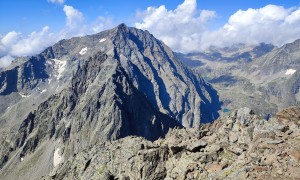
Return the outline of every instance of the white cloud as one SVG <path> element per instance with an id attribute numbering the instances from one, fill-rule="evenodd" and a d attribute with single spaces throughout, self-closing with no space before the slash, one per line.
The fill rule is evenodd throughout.
<path id="1" fill-rule="evenodd" d="M 60 4 L 64 4 L 65 2 L 65 0 L 48 0 L 48 2 L 53 3 Z"/>
<path id="2" fill-rule="evenodd" d="M 299 8 L 290 14 L 285 18 L 285 22 L 291 24 L 296 23 L 298 22 L 299 24 L 300 18 L 300 6 Z"/>
<path id="3" fill-rule="evenodd" d="M 73 6 L 64 5 L 64 8 L 63 9 L 66 15 L 67 21 L 67 26 L 72 27 L 74 27 L 78 25 L 82 22 L 83 22 L 84 18 L 83 13 L 82 13 L 78 10 L 72 7 Z"/>
<path id="4" fill-rule="evenodd" d="M 41 31 L 37 32 L 33 32 L 27 36 L 23 36 L 22 33 L 18 33 L 14 31 L 8 33 L 1 39 L 0 48 L 0 55 L 4 55 L 4 54 L 12 56 L 23 56 L 30 55 L 38 53 L 51 44 L 54 43 L 55 39 L 53 34 L 49 32 L 49 27 L 45 26 Z"/>
<path id="5" fill-rule="evenodd" d="M 14 59 L 14 58 L 9 55 L 5 56 L 0 58 L 0 68 L 5 68 L 9 66 Z"/>
<path id="6" fill-rule="evenodd" d="M 272 5 L 268 5 L 259 9 L 239 10 L 230 17 L 228 21 L 223 27 L 218 30 L 210 32 L 211 31 L 206 31 L 203 35 L 202 42 L 208 42 L 207 45 L 226 46 L 232 45 L 233 43 L 237 43 L 256 44 L 261 42 L 270 43 L 280 46 L 284 44 L 292 41 L 296 39 L 300 38 L 300 10 L 287 9 L 281 6 Z M 208 46 L 204 46 L 204 48 Z"/>
<path id="7" fill-rule="evenodd" d="M 108 17 L 99 16 L 93 24 L 92 22 L 92 30 L 93 32 L 91 33 L 97 33 L 109 28 L 111 28 L 115 26 L 115 23 L 113 19 L 114 18 Z"/>
<path id="8" fill-rule="evenodd" d="M 204 10 L 199 13 L 197 11 L 197 5 L 196 0 L 185 0 L 183 4 L 181 4 L 174 10 L 167 10 L 165 6 L 163 5 L 157 8 L 153 7 L 148 7 L 147 10 L 140 14 L 141 22 L 135 24 L 136 27 L 142 29 L 147 29 L 157 37 L 162 40 L 174 50 L 179 51 L 185 52 L 194 51 L 198 50 L 198 46 L 202 38 L 202 35 L 205 29 L 205 25 L 207 21 L 216 16 L 216 14 L 214 11 Z"/>
<path id="9" fill-rule="evenodd" d="M 7 51 L 5 46 L 0 43 L 0 57 L 5 55 L 6 53 L 7 55 Z"/>
<path id="10" fill-rule="evenodd" d="M 63 9 L 65 13 L 66 17 L 66 26 L 57 33 L 50 32 L 50 27 L 46 26 L 40 31 L 30 33 L 29 35 L 25 35 L 19 32 L 12 31 L 0 38 L 0 57 L 2 57 L 0 61 L 0 67 L 6 67 L 10 64 L 13 59 L 12 57 L 33 55 L 39 53 L 47 47 L 57 42 L 62 39 L 70 38 L 74 36 L 79 36 L 96 33 L 109 28 L 116 26 L 112 18 L 98 17 L 94 22 L 89 24 L 85 22 L 84 15 L 78 10 L 70 6 L 65 5 Z"/>
<path id="11" fill-rule="evenodd" d="M 58 35 L 58 40 L 62 39 L 69 38 L 76 36 L 84 36 L 84 35 L 97 33 L 106 29 L 111 28 L 117 23 L 114 23 L 113 19 L 109 17 L 103 17 L 101 16 L 97 17 L 95 21 L 91 23 L 87 23 L 85 20 L 83 13 L 76 9 L 71 6 L 64 5 L 63 9 L 65 13 L 66 17 L 66 27 L 59 32 Z"/>
<path id="12" fill-rule="evenodd" d="M 14 31 L 12 31 L 8 33 L 1 39 L 2 44 L 5 46 L 9 46 L 17 42 L 19 38 L 20 35 L 21 34 Z"/>
<path id="13" fill-rule="evenodd" d="M 200 13 L 200 21 L 203 23 L 207 22 L 207 21 L 216 17 L 217 15 L 215 11 L 206 10 L 202 10 Z"/>
<path id="14" fill-rule="evenodd" d="M 19 35 L 18 41 L 11 45 L 9 54 L 13 56 L 24 56 L 38 53 L 44 49 L 55 41 L 55 36 L 51 33 L 49 31 L 49 27 L 47 26 L 45 26 L 41 31 L 37 32 L 33 32 L 27 36 L 23 37 L 19 36 L 21 35 L 20 33 Z"/>
<path id="15" fill-rule="evenodd" d="M 270 43 L 279 46 L 294 40 L 300 38 L 300 6 L 298 9 L 292 8 L 285 8 L 281 6 L 270 5 L 257 9 L 250 8 L 246 10 L 239 10 L 230 17 L 225 25 L 218 29 L 214 30 L 208 30 L 207 23 L 212 19 L 216 17 L 216 12 L 208 10 L 197 10 L 197 5 L 196 0 L 186 0 L 174 10 L 169 10 L 163 5 L 159 7 L 149 7 L 142 13 L 136 14 L 140 21 L 134 24 L 136 27 L 142 29 L 147 29 L 157 37 L 162 40 L 174 50 L 182 52 L 189 52 L 205 50 L 210 46 L 221 46 L 219 47 L 229 46 L 235 43 L 257 44 L 261 42 Z"/>

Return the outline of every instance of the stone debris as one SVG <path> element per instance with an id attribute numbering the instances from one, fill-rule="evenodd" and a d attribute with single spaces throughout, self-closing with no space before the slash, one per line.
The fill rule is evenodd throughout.
<path id="1" fill-rule="evenodd" d="M 268 121 L 259 118 L 250 111 L 244 108 L 239 110 L 234 111 L 228 116 L 220 118 L 213 123 L 208 125 L 204 125 L 198 129 L 173 129 L 167 134 L 165 138 L 152 142 L 139 137 L 129 137 L 99 145 L 75 155 L 75 156 L 64 163 L 57 169 L 52 172 L 52 178 L 57 179 L 169 179 L 277 179 L 296 179 L 300 177 L 300 135 L 299 131 L 300 113 L 300 108 L 292 107 L 278 113 L 278 116 Z M 277 125 L 284 126 L 288 129 L 283 132 Z M 86 166 L 86 159 L 91 159 L 87 168 Z M 42 177 L 46 179 L 49 177 Z"/>

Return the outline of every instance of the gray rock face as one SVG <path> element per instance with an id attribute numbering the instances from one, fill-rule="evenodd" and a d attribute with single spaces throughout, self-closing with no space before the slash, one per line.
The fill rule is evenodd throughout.
<path id="1" fill-rule="evenodd" d="M 12 93 L 13 92 L 22 92 L 23 94 L 27 94 L 27 92 L 35 88 L 40 81 L 44 81 L 49 77 L 46 72 L 45 59 L 45 58 L 42 53 L 41 55 L 34 57 L 31 58 L 23 64 L 12 69 L 4 71 L 0 73 L 0 95 L 7 95 Z"/>
<path id="2" fill-rule="evenodd" d="M 268 100 L 269 102 L 277 105 L 278 109 L 282 109 L 291 106 L 299 105 L 300 101 L 300 96 L 299 87 L 300 83 L 299 79 L 300 61 L 300 39 L 276 49 L 261 57 L 256 59 L 246 67 L 247 69 L 247 73 L 252 80 L 252 83 L 255 84 Z"/>
<path id="3" fill-rule="evenodd" d="M 250 124 L 250 121 L 248 120 L 252 119 L 249 117 L 254 114 L 252 110 L 250 108 L 244 107 L 246 108 L 242 108 L 237 111 L 237 118 L 240 122 L 242 125 L 246 125 Z"/>
<path id="4" fill-rule="evenodd" d="M 186 127 L 198 127 L 200 122 L 208 122 L 218 117 L 218 111 L 220 107 L 217 92 L 199 76 L 194 74 L 180 63 L 169 48 L 160 41 L 156 39 L 148 32 L 144 32 L 140 30 L 121 25 L 115 30 L 117 35 L 113 37 L 112 43 L 115 45 L 114 54 L 129 75 L 130 78 L 138 89 L 145 94 L 151 103 L 162 112 L 165 113 L 178 120 Z"/>
<path id="5" fill-rule="evenodd" d="M 275 48 L 274 50 L 266 54 L 265 54 L 251 63 L 250 69 L 248 69 L 248 72 L 252 72 L 257 70 L 259 69 L 263 75 L 266 75 L 275 74 L 283 70 L 285 71 L 286 70 L 292 68 L 298 68 L 299 64 L 300 48 L 300 40 L 299 40 L 294 41 L 294 42 L 286 44 L 279 48 Z"/>
<path id="6" fill-rule="evenodd" d="M 220 105 L 217 92 L 197 74 L 195 74 L 181 64 L 171 50 L 160 41 L 154 38 L 149 32 L 127 27 L 123 24 L 116 28 L 93 35 L 63 40 L 53 46 L 48 48 L 38 56 L 34 56 L 27 59 L 19 59 L 6 71 L 1 72 L 0 77 L 0 102 L 6 102 L 0 105 L 0 121 L 13 121 L 17 118 L 10 118 L 7 114 L 14 114 L 15 109 L 27 104 L 27 108 L 23 110 L 21 114 L 23 118 L 31 111 L 36 109 L 38 104 L 44 101 L 51 95 L 59 92 L 66 87 L 67 83 L 70 81 L 78 66 L 89 57 L 100 51 L 118 60 L 128 75 L 134 86 L 141 92 L 145 94 L 147 99 L 155 108 L 177 120 L 186 127 L 199 126 L 200 122 L 208 122 L 214 120 L 219 116 L 218 112 Z M 39 94 L 43 91 L 43 95 Z M 34 96 L 35 100 L 31 100 Z"/>
<path id="7" fill-rule="evenodd" d="M 39 177 L 46 174 L 55 167 L 75 154 L 96 144 L 102 143 L 132 135 L 141 136 L 149 140 L 154 140 L 164 136 L 168 132 L 169 128 L 185 126 L 190 127 L 198 127 L 201 122 L 207 122 L 217 118 L 220 105 L 217 92 L 199 76 L 195 74 L 180 63 L 174 55 L 172 51 L 148 32 L 127 27 L 123 24 L 113 29 L 94 35 L 63 40 L 48 48 L 39 55 L 19 60 L 6 70 L 0 73 L 1 91 L 0 100 L 7 100 L 0 113 L 0 122 L 4 128 L 0 128 L 1 142 L 0 162 L 1 176 L 5 179 L 32 178 Z M 191 151 L 203 146 L 199 145 L 190 147 Z M 10 116 L 16 112 L 16 116 Z M 166 155 L 162 154 L 162 158 Z"/>
<path id="8" fill-rule="evenodd" d="M 51 139 L 60 142 L 55 144 L 65 152 L 63 154 L 66 159 L 70 156 L 77 153 L 81 150 L 95 144 L 117 139 L 131 135 L 142 136 L 149 140 L 155 140 L 167 133 L 170 127 L 182 127 L 178 122 L 156 110 L 138 90 L 133 86 L 124 70 L 120 65 L 118 61 L 102 53 L 99 53 L 87 60 L 85 64 L 79 67 L 71 81 L 69 88 L 65 89 L 58 94 L 50 96 L 50 98 L 39 106 L 37 110 L 32 113 L 24 120 L 15 136 L 10 141 L 14 142 L 13 147 L 5 152 L 7 157 L 12 157 L 14 153 L 21 158 L 28 157 L 28 154 L 33 153 L 45 142 Z M 10 169 L 9 165 L 4 169 Z"/>

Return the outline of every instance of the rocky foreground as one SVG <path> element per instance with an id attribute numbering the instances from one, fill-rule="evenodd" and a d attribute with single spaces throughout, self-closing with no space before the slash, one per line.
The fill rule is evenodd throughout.
<path id="1" fill-rule="evenodd" d="M 170 131 L 164 139 L 151 142 L 139 137 L 128 137 L 96 146 L 74 155 L 73 157 L 56 167 L 47 177 L 43 177 L 43 179 L 153 179 L 255 179 L 296 179 L 300 178 L 300 107 L 293 107 L 277 113 L 276 117 L 272 118 L 268 121 L 261 119 L 248 108 L 243 108 L 232 112 L 229 116 L 220 118 L 212 124 L 203 126 L 199 129 L 174 129 Z"/>

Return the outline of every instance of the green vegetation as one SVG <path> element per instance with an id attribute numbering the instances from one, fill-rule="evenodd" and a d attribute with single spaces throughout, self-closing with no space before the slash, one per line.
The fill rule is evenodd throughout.
<path id="1" fill-rule="evenodd" d="M 233 161 L 235 160 L 236 155 L 235 154 L 228 151 L 223 151 L 220 155 L 221 158 L 226 159 Z"/>
<path id="2" fill-rule="evenodd" d="M 222 178 L 228 177 L 228 176 L 234 172 L 234 169 L 230 169 L 230 170 L 225 171 L 224 176 Z"/>
<path id="3" fill-rule="evenodd" d="M 105 169 L 107 168 L 107 164 L 106 163 L 102 165 L 98 171 L 99 174 L 102 174 Z"/>

